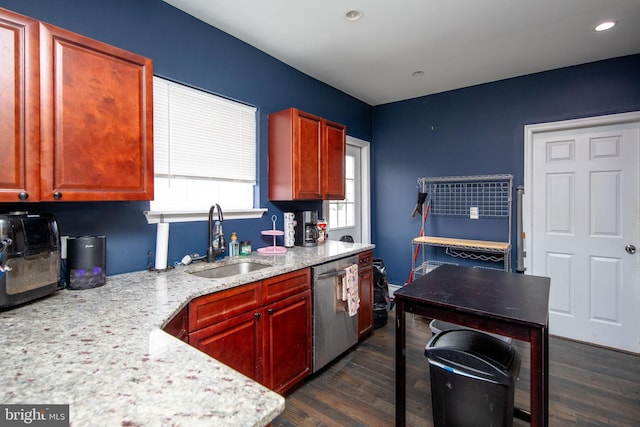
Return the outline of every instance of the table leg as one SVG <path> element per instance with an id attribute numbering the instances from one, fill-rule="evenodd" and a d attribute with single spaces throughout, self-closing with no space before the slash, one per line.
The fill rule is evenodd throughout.
<path id="1" fill-rule="evenodd" d="M 530 395 L 531 403 L 531 426 L 548 426 L 548 380 L 548 333 L 545 327 L 541 329 L 531 329 L 531 386 Z"/>
<path id="2" fill-rule="evenodd" d="M 544 406 L 544 423 L 545 427 L 549 426 L 548 425 L 549 419 L 549 379 L 550 375 L 549 368 L 549 341 L 548 326 L 547 327 L 544 328 L 543 335 L 544 348 L 543 352 L 544 356 L 544 396 L 543 400 Z M 548 324 L 548 319 L 547 321 L 547 326 Z"/>
<path id="3" fill-rule="evenodd" d="M 406 423 L 405 413 L 406 395 L 406 351 L 405 347 L 406 329 L 406 322 L 404 308 L 404 303 L 398 300 L 396 303 L 396 427 L 404 427 Z"/>

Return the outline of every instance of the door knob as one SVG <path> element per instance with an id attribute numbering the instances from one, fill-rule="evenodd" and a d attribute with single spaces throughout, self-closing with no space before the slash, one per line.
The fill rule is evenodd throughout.
<path id="1" fill-rule="evenodd" d="M 636 250 L 636 247 L 633 245 L 627 245 L 626 247 L 625 245 L 625 250 L 630 254 L 635 254 Z"/>

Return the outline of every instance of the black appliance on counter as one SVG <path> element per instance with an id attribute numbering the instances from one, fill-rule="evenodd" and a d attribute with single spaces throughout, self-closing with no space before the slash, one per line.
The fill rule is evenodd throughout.
<path id="1" fill-rule="evenodd" d="M 61 267 L 60 238 L 56 220 L 53 214 L 30 214 L 26 212 L 14 212 L 7 214 L 0 214 L 0 308 L 10 307 L 43 297 L 61 288 L 60 275 Z"/>
<path id="2" fill-rule="evenodd" d="M 89 289 L 101 286 L 106 283 L 106 236 L 84 236 L 82 237 L 68 237 L 67 242 L 67 288 L 76 290 Z"/>
<path id="3" fill-rule="evenodd" d="M 295 239 L 294 244 L 298 246 L 316 246 L 318 241 L 319 233 L 317 225 L 318 219 L 317 211 L 301 211 L 297 212 L 294 212 L 295 228 Z"/>

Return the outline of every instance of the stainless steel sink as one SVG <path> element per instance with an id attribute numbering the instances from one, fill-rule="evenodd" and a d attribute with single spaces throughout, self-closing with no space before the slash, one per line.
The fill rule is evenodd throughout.
<path id="1" fill-rule="evenodd" d="M 224 278 L 249 273 L 270 267 L 270 265 L 248 261 L 246 262 L 242 262 L 211 267 L 207 269 L 199 271 L 191 272 L 191 274 L 201 277 L 214 279 L 219 278 Z"/>

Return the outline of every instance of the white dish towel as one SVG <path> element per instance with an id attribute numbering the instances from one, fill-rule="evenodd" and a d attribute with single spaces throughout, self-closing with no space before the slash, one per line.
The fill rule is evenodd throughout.
<path id="1" fill-rule="evenodd" d="M 357 314 L 360 302 L 358 286 L 358 264 L 353 264 L 345 269 L 345 275 L 342 280 L 342 300 L 347 302 L 348 310 L 350 316 L 354 316 Z"/>

